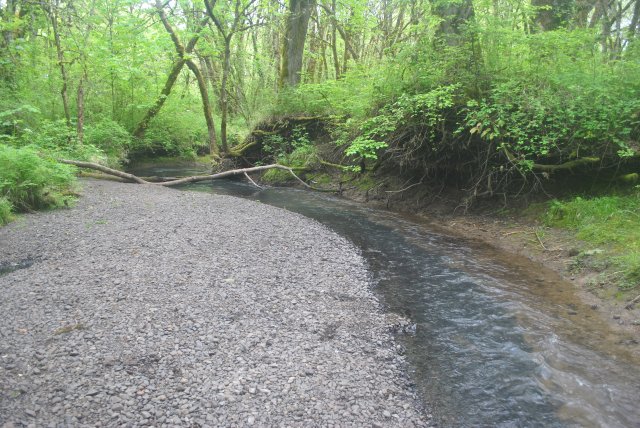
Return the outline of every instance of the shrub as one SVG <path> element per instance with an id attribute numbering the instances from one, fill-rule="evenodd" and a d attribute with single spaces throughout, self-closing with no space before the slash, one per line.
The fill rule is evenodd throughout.
<path id="1" fill-rule="evenodd" d="M 0 197 L 3 201 L 2 208 L 4 219 L 9 203 L 14 211 L 21 212 L 62 205 L 69 199 L 65 194 L 75 182 L 74 168 L 70 166 L 61 164 L 52 159 L 40 157 L 33 148 L 15 148 L 0 144 Z"/>
<path id="2" fill-rule="evenodd" d="M 5 224 L 12 220 L 12 205 L 8 199 L 4 197 L 0 197 L 0 226 Z"/>
<path id="3" fill-rule="evenodd" d="M 158 115 L 150 124 L 146 131 L 143 139 L 133 141 L 131 151 L 131 157 L 166 156 L 194 157 L 199 153 L 208 151 L 207 134 L 207 128 L 201 113 L 198 109 L 186 109 L 174 99 L 170 98 Z"/>
<path id="4" fill-rule="evenodd" d="M 122 126 L 118 123 L 108 119 L 104 119 L 94 124 L 88 125 L 85 132 L 85 144 L 96 147 L 104 152 L 107 156 L 110 163 L 119 164 L 126 161 L 127 155 L 132 141 L 130 133 Z"/>
<path id="5" fill-rule="evenodd" d="M 25 147 L 31 147 L 44 154 L 51 157 L 68 158 L 78 160 L 83 160 L 100 163 L 109 163 L 107 155 L 99 148 L 91 144 L 79 144 L 77 137 L 76 130 L 67 126 L 63 120 L 57 121 L 43 121 L 37 130 L 25 129 L 19 138 L 19 145 Z"/>

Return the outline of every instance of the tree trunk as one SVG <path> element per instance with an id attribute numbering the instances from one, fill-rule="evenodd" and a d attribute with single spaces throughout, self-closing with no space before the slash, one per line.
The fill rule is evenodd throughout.
<path id="1" fill-rule="evenodd" d="M 185 48 L 181 43 L 177 35 L 169 23 L 165 13 L 159 0 L 156 0 L 156 7 L 159 15 L 164 26 L 174 43 L 174 46 L 178 54 L 178 58 L 174 63 L 162 91 L 160 95 L 152 107 L 147 112 L 134 131 L 133 135 L 137 138 L 142 138 L 151 121 L 159 112 L 170 94 L 173 87 L 182 69 L 186 62 L 186 55 L 191 54 L 200 36 L 201 31 L 208 21 L 208 16 L 200 22 L 193 37 L 189 41 Z M 215 129 L 212 134 L 215 136 Z M 211 130 L 209 130 L 210 134 L 211 137 Z"/>
<path id="2" fill-rule="evenodd" d="M 598 2 L 597 0 L 576 0 L 573 16 L 573 26 L 580 28 L 587 28 L 589 23 L 589 15 L 596 6 Z"/>
<path id="3" fill-rule="evenodd" d="M 474 15 L 474 10 L 472 0 L 461 0 L 458 2 L 443 2 L 437 1 L 433 6 L 433 11 L 441 20 L 437 32 L 438 37 L 448 46 L 459 46 L 469 39 L 466 34 L 467 28 L 467 23 L 473 19 Z"/>
<path id="4" fill-rule="evenodd" d="M 312 8 L 315 4 L 315 0 L 289 0 L 289 13 L 287 20 L 282 58 L 282 65 L 280 79 L 280 87 L 287 85 L 293 87 L 298 85 L 301 79 L 302 63 L 305 43 L 309 20 Z"/>
<path id="5" fill-rule="evenodd" d="M 536 10 L 535 22 L 538 28 L 543 31 L 550 31 L 559 29 L 569 20 L 571 11 L 573 5 L 565 0 L 532 0 L 531 5 L 540 9 Z"/>
<path id="6" fill-rule="evenodd" d="M 206 81 L 202 73 L 196 64 L 191 58 L 185 63 L 196 77 L 202 101 L 204 115 L 208 130 L 208 141 L 210 154 L 216 156 L 218 155 L 217 139 L 209 98 Z"/>
<path id="7" fill-rule="evenodd" d="M 146 113 L 142 120 L 141 120 L 132 134 L 137 138 L 143 138 L 146 130 L 149 126 L 150 122 L 159 112 L 170 94 L 173 87 L 185 63 L 184 59 L 180 59 L 175 61 L 165 83 L 160 95 Z"/>
<path id="8" fill-rule="evenodd" d="M 14 27 L 13 23 L 16 16 L 15 5 L 13 0 L 7 0 L 4 11 L 0 5 L 0 21 L 4 24 L 1 31 L 2 37 L 0 41 L 0 56 L 3 60 L 0 64 L 0 78 L 12 86 L 15 84 L 15 77 L 16 65 L 14 61 L 10 60 L 11 56 L 10 49 L 14 39 Z"/>
<path id="9" fill-rule="evenodd" d="M 156 185 L 163 186 L 172 186 L 229 177 L 231 176 L 263 171 L 270 169 L 278 169 L 289 172 L 297 181 L 307 188 L 320 191 L 326 191 L 333 192 L 333 190 L 318 189 L 311 186 L 298 177 L 292 168 L 278 164 L 273 164 L 248 168 L 230 170 L 215 174 L 199 176 L 191 176 L 168 181 L 156 182 L 147 181 L 137 176 L 97 164 L 89 162 L 61 159 L 58 162 L 84 168 L 92 169 L 130 181 L 140 184 Z"/>
<path id="10" fill-rule="evenodd" d="M 216 70 L 212 59 L 210 55 L 203 57 L 205 65 L 206 73 L 206 77 L 210 85 L 212 92 L 213 97 L 220 99 L 219 88 L 216 84 L 216 80 L 215 78 L 216 74 Z"/>
<path id="11" fill-rule="evenodd" d="M 332 22 L 331 45 L 333 62 L 335 73 L 335 80 L 339 79 L 341 75 L 340 71 L 339 56 L 338 58 L 337 44 L 336 23 L 334 19 Z M 334 0 L 333 4 L 335 7 L 335 0 Z"/>
<path id="12" fill-rule="evenodd" d="M 65 65 L 64 52 L 62 49 L 58 25 L 57 13 L 58 3 L 56 0 L 56 4 L 50 4 L 49 9 L 49 13 L 54 37 L 54 41 L 56 48 L 58 63 L 62 80 L 62 86 L 60 91 L 61 95 L 66 122 L 67 126 L 71 127 L 71 117 L 70 113 L 67 89 L 68 87 L 68 77 Z"/>
<path id="13" fill-rule="evenodd" d="M 640 18 L 640 0 L 636 0 L 634 5 L 634 9 L 633 13 L 627 33 L 627 37 L 629 41 L 634 39 L 638 31 L 638 26 Z"/>
<path id="14" fill-rule="evenodd" d="M 194 60 L 185 56 L 192 51 L 196 43 L 191 40 L 186 49 L 182 44 L 177 34 L 168 20 L 160 0 L 156 0 L 156 8 L 164 27 L 169 34 L 180 59 L 187 65 L 196 78 L 201 98 L 203 108 L 203 112 L 208 130 L 208 143 L 210 155 L 218 156 L 217 140 L 214 121 L 213 120 L 209 97 L 205 78 Z M 205 24 L 205 19 L 196 30 L 198 33 Z"/>
<path id="15" fill-rule="evenodd" d="M 81 146 L 83 144 L 84 134 L 85 102 L 84 104 L 84 89 L 85 75 L 80 80 L 78 85 L 77 92 L 77 122 L 76 126 L 77 130 L 77 136 L 78 142 Z"/>
<path id="16" fill-rule="evenodd" d="M 316 81 L 315 78 L 318 62 L 319 47 L 320 32 L 318 26 L 314 24 L 313 30 L 310 37 L 311 37 L 309 45 L 310 57 L 307 63 L 306 68 L 307 81 L 312 83 Z"/>
<path id="17" fill-rule="evenodd" d="M 228 101 L 227 83 L 230 70 L 230 59 L 231 51 L 230 46 L 231 40 L 231 36 L 225 37 L 224 44 L 223 71 L 221 85 L 221 96 L 220 100 L 221 114 L 221 140 L 222 150 L 225 154 L 228 152 L 227 131 Z"/>

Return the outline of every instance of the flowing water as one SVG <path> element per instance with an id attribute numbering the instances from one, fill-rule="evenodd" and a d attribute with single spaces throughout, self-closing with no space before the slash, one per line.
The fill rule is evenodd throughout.
<path id="1" fill-rule="evenodd" d="M 367 261 L 376 285 L 376 291 L 389 310 L 408 316 L 416 325 L 416 334 L 401 337 L 417 388 L 440 426 L 554 427 L 558 426 L 640 427 L 640 360 L 628 351 L 635 341 L 622 333 L 614 333 L 594 310 L 580 302 L 571 285 L 532 263 L 478 243 L 443 234 L 423 220 L 412 219 L 329 196 L 300 190 L 272 188 L 261 190 L 237 181 L 216 181 L 212 183 L 187 185 L 185 189 L 240 196 L 297 212 L 321 222 L 349 239 L 360 248 Z M 176 176 L 203 172 L 180 168 L 157 168 L 134 171 L 142 175 Z"/>

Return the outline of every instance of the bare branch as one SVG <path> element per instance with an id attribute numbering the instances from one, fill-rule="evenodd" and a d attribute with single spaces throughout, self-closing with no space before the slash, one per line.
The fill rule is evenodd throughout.
<path id="1" fill-rule="evenodd" d="M 84 168 L 93 169 L 140 184 L 144 184 L 166 186 L 173 186 L 217 179 L 228 177 L 236 175 L 245 174 L 273 169 L 278 169 L 289 172 L 294 178 L 306 188 L 318 191 L 327 192 L 334 192 L 334 190 L 320 189 L 312 187 L 295 174 L 292 168 L 283 165 L 277 164 L 230 170 L 219 173 L 209 175 L 191 176 L 163 182 L 151 182 L 134 175 L 93 163 L 73 160 L 59 159 L 60 163 L 68 164 Z"/>

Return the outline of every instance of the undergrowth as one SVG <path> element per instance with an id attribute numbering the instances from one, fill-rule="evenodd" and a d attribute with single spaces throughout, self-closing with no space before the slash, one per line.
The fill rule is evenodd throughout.
<path id="1" fill-rule="evenodd" d="M 545 220 L 548 225 L 569 229 L 575 231 L 577 238 L 602 247 L 602 256 L 609 258 L 615 271 L 612 275 L 620 277 L 619 288 L 625 290 L 631 289 L 640 285 L 640 193 L 636 192 L 628 195 L 605 196 L 590 198 L 576 197 L 570 200 L 563 201 L 555 200 L 549 203 L 549 207 L 545 215 Z"/>
<path id="2" fill-rule="evenodd" d="M 64 205 L 68 203 L 70 190 L 75 182 L 74 167 L 61 164 L 52 159 L 42 157 L 32 148 L 16 148 L 0 144 L 0 224 L 4 224 L 10 221 L 13 212 L 29 212 L 40 209 Z"/>

